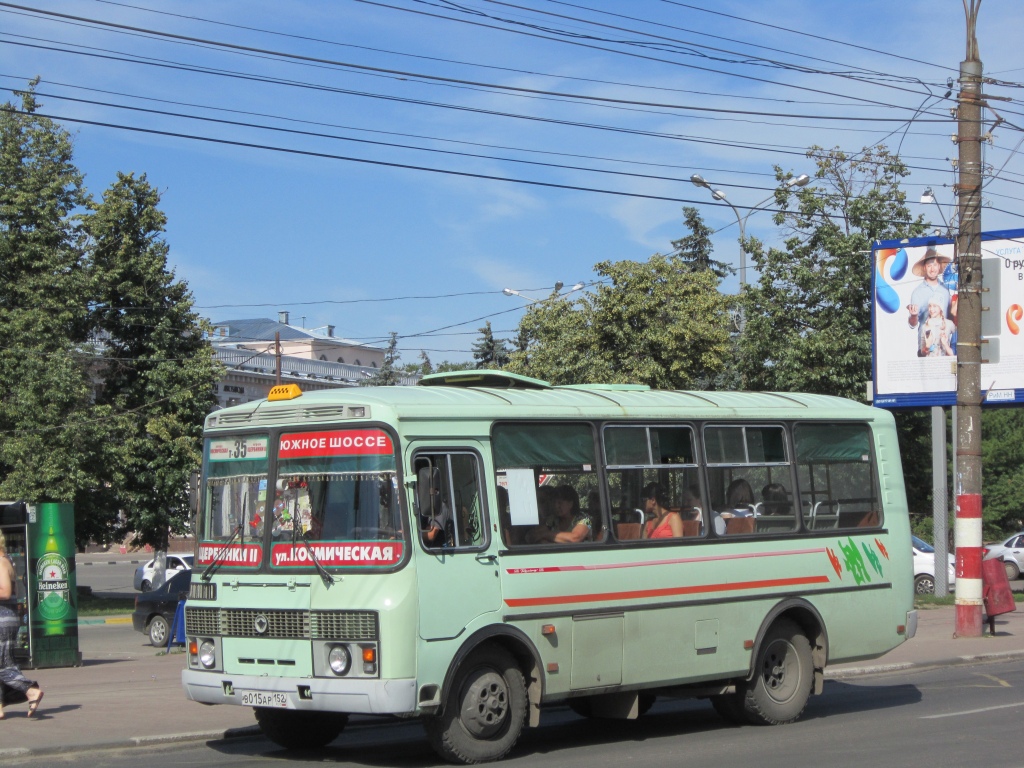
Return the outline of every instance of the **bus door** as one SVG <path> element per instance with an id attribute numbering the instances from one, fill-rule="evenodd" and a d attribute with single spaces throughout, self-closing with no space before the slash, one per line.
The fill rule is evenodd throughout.
<path id="1" fill-rule="evenodd" d="M 425 640 L 447 639 L 457 637 L 472 620 L 483 614 L 501 610 L 501 592 L 495 555 L 488 553 L 491 537 L 485 508 L 479 445 L 473 444 L 454 449 L 439 449 L 413 445 L 414 482 L 411 489 L 412 503 L 419 528 L 419 539 L 416 563 L 419 587 L 420 635 Z"/>

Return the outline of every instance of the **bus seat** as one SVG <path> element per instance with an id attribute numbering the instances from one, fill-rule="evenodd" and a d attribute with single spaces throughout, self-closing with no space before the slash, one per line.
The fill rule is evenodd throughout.
<path id="1" fill-rule="evenodd" d="M 744 517 L 740 518 L 729 518 L 725 520 L 726 524 L 726 533 L 730 535 L 733 534 L 746 534 L 753 533 L 755 528 L 755 518 L 751 517 Z"/>
<path id="2" fill-rule="evenodd" d="M 683 520 L 682 523 L 683 537 L 695 537 L 700 535 L 700 526 L 701 524 L 699 520 Z"/>
<path id="3" fill-rule="evenodd" d="M 641 538 L 641 529 L 642 527 L 640 523 L 618 523 L 616 526 L 616 538 L 620 540 L 634 540 Z"/>

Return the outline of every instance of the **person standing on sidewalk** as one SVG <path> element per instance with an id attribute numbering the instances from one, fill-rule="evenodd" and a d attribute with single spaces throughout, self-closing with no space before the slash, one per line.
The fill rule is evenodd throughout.
<path id="1" fill-rule="evenodd" d="M 36 712 L 43 697 L 43 693 L 37 682 L 27 679 L 15 662 L 13 655 L 13 648 L 21 622 L 17 614 L 1 603 L 14 597 L 16 576 L 12 562 L 7 555 L 5 536 L 0 531 L 0 720 L 6 718 L 2 707 L 9 691 L 21 693 L 29 703 L 28 717 L 32 717 Z"/>

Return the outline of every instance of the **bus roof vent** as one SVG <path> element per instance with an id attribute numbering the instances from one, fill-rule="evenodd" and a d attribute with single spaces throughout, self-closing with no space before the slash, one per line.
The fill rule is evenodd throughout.
<path id="1" fill-rule="evenodd" d="M 551 385 L 545 381 L 503 371 L 485 370 L 475 370 L 475 369 L 432 374 L 422 377 L 417 384 L 421 386 L 437 386 L 478 387 L 512 389 L 550 389 Z"/>

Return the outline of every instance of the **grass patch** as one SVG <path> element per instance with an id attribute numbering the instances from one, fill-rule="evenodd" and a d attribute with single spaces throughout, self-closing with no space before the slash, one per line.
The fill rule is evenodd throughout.
<path id="1" fill-rule="evenodd" d="M 914 595 L 914 607 L 920 609 L 925 609 L 943 606 L 950 606 L 955 605 L 955 595 L 951 594 L 945 597 L 937 597 L 933 595 Z M 1024 592 L 1014 592 L 1013 596 L 1016 602 L 1020 603 L 1024 603 Z"/>
<path id="2" fill-rule="evenodd" d="M 135 607 L 134 598 L 99 598 L 92 595 L 79 595 L 78 616 L 94 616 L 119 615 L 133 612 Z"/>

